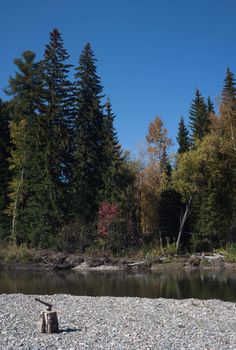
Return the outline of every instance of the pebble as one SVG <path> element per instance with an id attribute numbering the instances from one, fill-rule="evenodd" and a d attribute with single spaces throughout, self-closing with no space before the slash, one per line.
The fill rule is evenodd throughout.
<path id="1" fill-rule="evenodd" d="M 35 301 L 35 295 L 12 294 L 1 294 L 0 299 L 0 350 L 46 350 L 83 350 L 87 349 L 96 350 L 100 349 L 105 350 L 137 350 L 155 350 L 197 350 L 201 349 L 222 350 L 236 349 L 236 312 L 234 303 L 224 302 L 217 300 L 201 300 L 187 299 L 183 300 L 167 299 L 125 298 L 103 297 L 87 297 L 64 295 L 36 296 L 43 300 L 53 304 L 53 309 L 57 311 L 61 333 L 57 334 L 40 334 L 38 328 L 38 321 L 40 313 L 45 308 Z"/>

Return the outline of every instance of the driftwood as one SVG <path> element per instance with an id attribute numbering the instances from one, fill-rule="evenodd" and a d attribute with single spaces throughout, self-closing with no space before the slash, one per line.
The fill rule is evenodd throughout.
<path id="1" fill-rule="evenodd" d="M 127 265 L 127 269 L 143 270 L 144 269 L 150 268 L 151 264 L 151 263 L 146 261 L 142 261 L 140 262 L 128 263 Z"/>
<path id="2" fill-rule="evenodd" d="M 202 255 L 202 258 L 205 259 L 212 261 L 217 260 L 224 260 L 224 256 L 220 254 L 213 254 L 212 256 L 206 255 Z"/>
<path id="3" fill-rule="evenodd" d="M 55 270 L 69 270 L 75 267 L 75 265 L 69 264 L 63 264 L 59 265 L 56 265 L 52 268 Z"/>

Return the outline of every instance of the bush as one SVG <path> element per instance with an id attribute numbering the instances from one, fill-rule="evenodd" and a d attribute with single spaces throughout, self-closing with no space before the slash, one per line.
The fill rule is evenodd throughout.
<path id="1" fill-rule="evenodd" d="M 85 224 L 80 222 L 76 222 L 70 224 L 63 227 L 59 234 L 58 246 L 57 247 L 59 250 L 66 251 L 70 253 L 79 252 L 81 253 L 85 251 L 88 246 L 89 246 L 96 236 L 97 226 L 96 228 L 96 223 Z"/>
<path id="2" fill-rule="evenodd" d="M 3 247 L 0 252 L 0 257 L 7 262 L 8 261 L 19 261 L 29 262 L 33 261 L 35 252 L 33 251 L 35 250 L 30 249 L 24 244 L 23 244 L 19 246 L 13 245 L 8 245 Z"/>

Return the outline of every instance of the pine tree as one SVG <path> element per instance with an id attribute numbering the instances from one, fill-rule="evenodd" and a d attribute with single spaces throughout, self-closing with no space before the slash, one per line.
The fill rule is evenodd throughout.
<path id="1" fill-rule="evenodd" d="M 178 129 L 177 141 L 179 145 L 178 153 L 182 153 L 187 152 L 190 148 L 190 142 L 189 133 L 187 128 L 185 125 L 183 117 L 181 116 Z"/>
<path id="2" fill-rule="evenodd" d="M 104 157 L 104 146 L 105 142 L 103 108 L 101 102 L 103 89 L 101 85 L 100 80 L 96 72 L 95 57 L 91 48 L 90 44 L 87 44 L 84 49 L 80 57 L 78 67 L 75 74 L 76 82 L 74 133 L 75 146 L 74 147 L 74 155 L 72 171 L 71 193 L 73 193 L 73 200 L 74 216 L 90 223 L 98 211 L 99 205 L 99 195 L 103 187 Z"/>
<path id="3" fill-rule="evenodd" d="M 205 102 L 203 97 L 198 89 L 197 89 L 195 93 L 195 98 L 192 102 L 190 109 L 189 115 L 190 123 L 190 127 L 192 131 L 192 139 L 193 143 L 197 140 L 202 140 L 203 137 L 209 132 L 210 122 L 209 116 Z"/>
<path id="4" fill-rule="evenodd" d="M 10 180 L 9 160 L 10 150 L 10 141 L 9 122 L 10 124 L 9 115 L 9 111 L 8 104 L 0 99 L 0 239 L 2 239 L 8 235 L 10 231 L 9 224 L 9 219 L 5 213 L 8 206 L 8 195 L 7 197 L 8 184 Z"/>

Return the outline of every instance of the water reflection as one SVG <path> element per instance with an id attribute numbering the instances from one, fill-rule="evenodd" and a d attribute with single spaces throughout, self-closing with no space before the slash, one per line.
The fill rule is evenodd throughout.
<path id="1" fill-rule="evenodd" d="M 143 273 L 129 274 L 121 272 L 98 273 L 94 272 L 80 273 L 71 271 L 59 272 L 37 271 L 0 271 L 0 293 L 50 294 L 61 293 L 65 294 L 99 296 L 122 296 L 137 297 L 158 298 L 158 297 L 183 299 L 184 298 L 193 298 L 208 299 L 217 298 L 229 301 L 236 301 L 236 274 L 232 271 L 193 271 L 180 270 L 176 271 L 164 271 L 157 273 Z"/>

